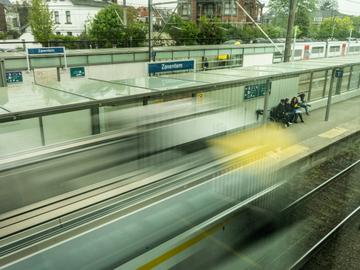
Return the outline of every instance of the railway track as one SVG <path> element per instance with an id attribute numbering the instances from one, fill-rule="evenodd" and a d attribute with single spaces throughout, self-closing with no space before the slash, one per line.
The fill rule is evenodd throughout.
<path id="1" fill-rule="evenodd" d="M 289 236 L 287 250 L 281 252 L 279 256 L 273 260 L 272 264 L 276 265 L 276 269 L 300 269 L 318 250 L 326 245 L 327 241 L 334 234 L 355 215 L 359 213 L 360 209 L 360 183 L 359 179 L 360 173 L 360 160 L 357 161 L 296 200 L 283 210 L 284 215 L 288 218 L 289 223 L 294 223 L 299 222 L 302 226 L 297 226 L 297 230 L 293 231 Z M 288 258 L 294 258 L 292 265 L 288 265 L 289 262 Z"/>

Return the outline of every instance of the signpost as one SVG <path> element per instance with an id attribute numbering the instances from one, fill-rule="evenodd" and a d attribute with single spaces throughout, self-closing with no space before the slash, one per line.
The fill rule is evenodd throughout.
<path id="1" fill-rule="evenodd" d="M 179 71 L 191 70 L 195 71 L 195 60 L 184 60 L 182 61 L 178 61 L 160 62 L 156 62 L 148 63 L 148 72 L 149 74 L 160 73 L 170 72 Z"/>
<path id="2" fill-rule="evenodd" d="M 7 83 L 19 83 L 23 82 L 23 78 L 22 73 L 21 71 L 13 71 L 11 72 L 6 72 L 6 79 Z"/>
<path id="3" fill-rule="evenodd" d="M 45 47 L 41 48 L 28 48 L 27 51 L 26 58 L 27 56 L 27 61 L 28 71 L 30 71 L 30 56 L 33 55 L 47 55 L 49 54 L 62 55 L 64 56 L 64 60 L 65 70 L 67 67 L 67 63 L 66 52 L 65 47 Z"/>
<path id="4" fill-rule="evenodd" d="M 74 78 L 85 77 L 85 68 L 83 67 L 74 67 L 70 68 L 70 74 L 71 78 Z"/>

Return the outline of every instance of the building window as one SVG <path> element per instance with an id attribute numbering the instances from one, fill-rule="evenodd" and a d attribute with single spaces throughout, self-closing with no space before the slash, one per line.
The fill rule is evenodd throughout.
<path id="1" fill-rule="evenodd" d="M 213 17 L 214 15 L 214 5 L 210 4 L 206 4 L 205 6 L 204 4 L 204 12 L 207 17 Z"/>
<path id="2" fill-rule="evenodd" d="M 58 11 L 54 11 L 54 16 L 55 24 L 60 24 L 59 17 L 59 12 Z"/>
<path id="3" fill-rule="evenodd" d="M 67 24 L 71 24 L 71 16 L 70 11 L 66 11 L 66 22 Z"/>
<path id="4" fill-rule="evenodd" d="M 182 14 L 183 16 L 187 16 L 191 14 L 191 9 L 190 4 L 183 4 L 182 9 Z"/>
<path id="5" fill-rule="evenodd" d="M 227 16 L 235 16 L 237 15 L 237 11 L 236 4 L 234 1 L 229 1 L 224 3 L 224 15 Z"/>
<path id="6" fill-rule="evenodd" d="M 13 27 L 19 27 L 19 24 L 17 18 L 13 18 L 12 21 Z"/>
<path id="7" fill-rule="evenodd" d="M 67 32 L 68 37 L 69 36 L 72 36 L 72 32 Z"/>

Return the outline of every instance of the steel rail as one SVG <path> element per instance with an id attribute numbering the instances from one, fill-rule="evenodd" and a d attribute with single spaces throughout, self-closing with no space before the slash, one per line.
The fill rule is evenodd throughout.
<path id="1" fill-rule="evenodd" d="M 358 160 L 343 170 L 327 180 L 309 192 L 299 198 L 281 210 L 281 212 L 288 211 L 293 208 L 295 207 L 318 192 L 319 191 L 327 186 L 334 181 L 340 177 L 344 175 L 353 169 L 360 164 L 360 160 Z"/>
<path id="2" fill-rule="evenodd" d="M 318 252 L 327 241 L 334 235 L 352 218 L 359 213 L 360 213 L 360 206 L 359 206 L 339 223 L 326 235 L 311 248 L 300 258 L 288 269 L 294 270 L 301 269 L 311 258 L 314 254 Z"/>
<path id="3" fill-rule="evenodd" d="M 3 241 L 7 237 L 6 235 L 10 236 L 20 231 L 25 231 L 50 221 L 61 219 L 67 215 L 76 213 L 76 211 L 81 211 L 87 208 L 90 208 L 97 204 L 102 203 L 119 196 L 130 192 L 134 192 L 145 187 L 149 187 L 154 184 L 159 184 L 161 188 L 165 187 L 176 184 L 175 186 L 170 187 L 170 190 L 177 189 L 184 186 L 191 187 L 192 183 L 205 181 L 219 175 L 219 166 L 224 165 L 220 170 L 223 174 L 227 173 L 229 168 L 240 162 L 239 157 L 251 155 L 263 150 L 261 147 L 254 147 L 254 148 L 242 151 L 242 152 L 217 160 L 205 164 L 195 169 L 193 168 L 198 164 L 192 164 L 192 171 L 184 170 L 184 164 L 176 173 L 172 172 L 170 175 L 163 172 L 159 174 L 159 177 L 153 176 L 137 182 L 123 186 L 119 185 L 118 189 L 109 189 L 92 197 L 85 196 L 82 200 L 79 201 L 73 200 L 77 198 L 71 198 L 69 199 L 75 201 L 62 207 L 58 207 L 49 211 L 45 211 L 41 214 L 33 218 L 26 219 L 21 222 L 16 223 L 8 228 L 3 236 Z M 162 181 L 162 179 L 175 176 L 179 175 L 179 179 L 176 178 L 171 181 Z M 56 226 L 60 225 L 64 228 L 65 224 L 60 220 Z M 138 197 L 138 194 L 134 193 L 133 198 Z M 8 253 L 4 249 L 1 253 Z M 99 218 L 98 209 L 96 218 Z M 168 193 L 169 189 L 162 192 Z M 86 213 L 82 215 L 88 215 L 92 213 Z M 182 171 L 186 175 L 181 175 Z M 168 170 L 169 174 L 172 170 Z M 140 191 L 140 195 L 144 192 Z M 41 223 L 39 223 L 39 219 L 41 219 Z M 158 190 L 155 186 L 155 191 Z M 14 218 L 21 219 L 19 217 Z"/>

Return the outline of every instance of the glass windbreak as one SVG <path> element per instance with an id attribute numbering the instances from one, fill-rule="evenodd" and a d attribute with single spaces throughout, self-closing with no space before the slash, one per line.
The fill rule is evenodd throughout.
<path id="1" fill-rule="evenodd" d="M 220 70 L 209 71 L 206 73 L 211 74 L 209 73 L 213 74 L 225 76 L 229 78 L 233 77 L 235 79 L 233 80 L 244 78 L 253 78 L 271 75 L 273 74 L 277 74 L 277 72 L 271 71 L 247 70 L 249 69 L 245 68 L 234 68 L 236 69 Z M 231 80 L 229 79 L 228 79 L 229 81 Z"/>
<path id="2" fill-rule="evenodd" d="M 346 67 L 345 69 L 344 67 L 344 74 L 342 79 L 341 88 L 341 92 L 345 92 L 348 91 L 348 90 L 350 75 L 351 68 L 350 67 Z"/>
<path id="3" fill-rule="evenodd" d="M 22 120 L 3 123 L 0 123 L 0 157 L 5 155 L 14 154 L 22 151 L 29 150 L 35 148 L 43 146 L 41 136 L 40 123 L 38 118 L 34 118 L 32 119 Z"/>
<path id="4" fill-rule="evenodd" d="M 229 81 L 229 77 L 227 77 L 220 75 L 213 74 L 209 74 L 206 72 L 198 72 L 196 73 L 184 73 L 167 75 L 166 77 L 168 78 L 172 78 L 180 80 L 189 81 L 193 81 L 209 83 L 218 83 L 225 82 Z"/>
<path id="5" fill-rule="evenodd" d="M 314 72 L 313 75 L 312 85 L 311 92 L 311 100 L 315 100 L 318 99 L 323 98 L 323 94 L 324 90 L 326 75 L 326 71 L 322 71 L 320 72 Z M 329 83 L 328 81 L 327 83 Z"/>
<path id="6" fill-rule="evenodd" d="M 328 70 L 327 77 L 326 86 L 324 90 L 324 97 L 328 97 L 329 92 L 331 85 L 331 80 L 332 70 Z M 333 84 L 335 85 L 333 87 L 337 86 L 334 84 L 336 83 L 335 80 Z M 333 90 L 333 93 L 335 93 L 335 90 Z"/>
<path id="7" fill-rule="evenodd" d="M 145 77 L 143 78 L 129 79 L 113 81 L 115 83 L 136 87 L 148 89 L 154 91 L 161 91 L 191 87 L 206 85 L 207 83 L 202 82 L 188 81 L 178 80 L 174 79 L 170 79 L 163 77 Z"/>
<path id="8" fill-rule="evenodd" d="M 33 85 L 25 87 L 6 87 L 1 90 L 0 103 L 3 108 L 12 112 L 16 112 L 51 107 L 62 105 L 84 102 L 89 101 L 89 99 L 68 93 L 37 85 Z"/>
<path id="9" fill-rule="evenodd" d="M 360 65 L 357 65 L 353 67 L 353 70 L 350 83 L 350 90 L 353 90 L 359 88 L 360 76 Z"/>
<path id="10" fill-rule="evenodd" d="M 306 74 L 301 74 L 299 77 L 299 92 L 301 92 L 308 93 L 310 85 L 310 80 L 311 74 L 309 73 L 304 73 Z"/>
<path id="11" fill-rule="evenodd" d="M 42 118 L 44 142 L 45 145 L 49 145 L 53 144 L 72 140 L 85 137 L 92 135 L 92 129 L 91 114 L 89 109 L 87 110 L 83 110 L 52 115 L 44 116 Z"/>
<path id="12" fill-rule="evenodd" d="M 57 82 L 50 85 L 53 88 L 72 93 L 72 94 L 81 96 L 86 97 L 90 99 L 100 100 L 119 97 L 128 96 L 144 93 L 150 92 L 150 90 L 139 88 L 129 86 L 105 81 L 101 81 L 90 79 L 80 79 L 71 81 Z"/>

